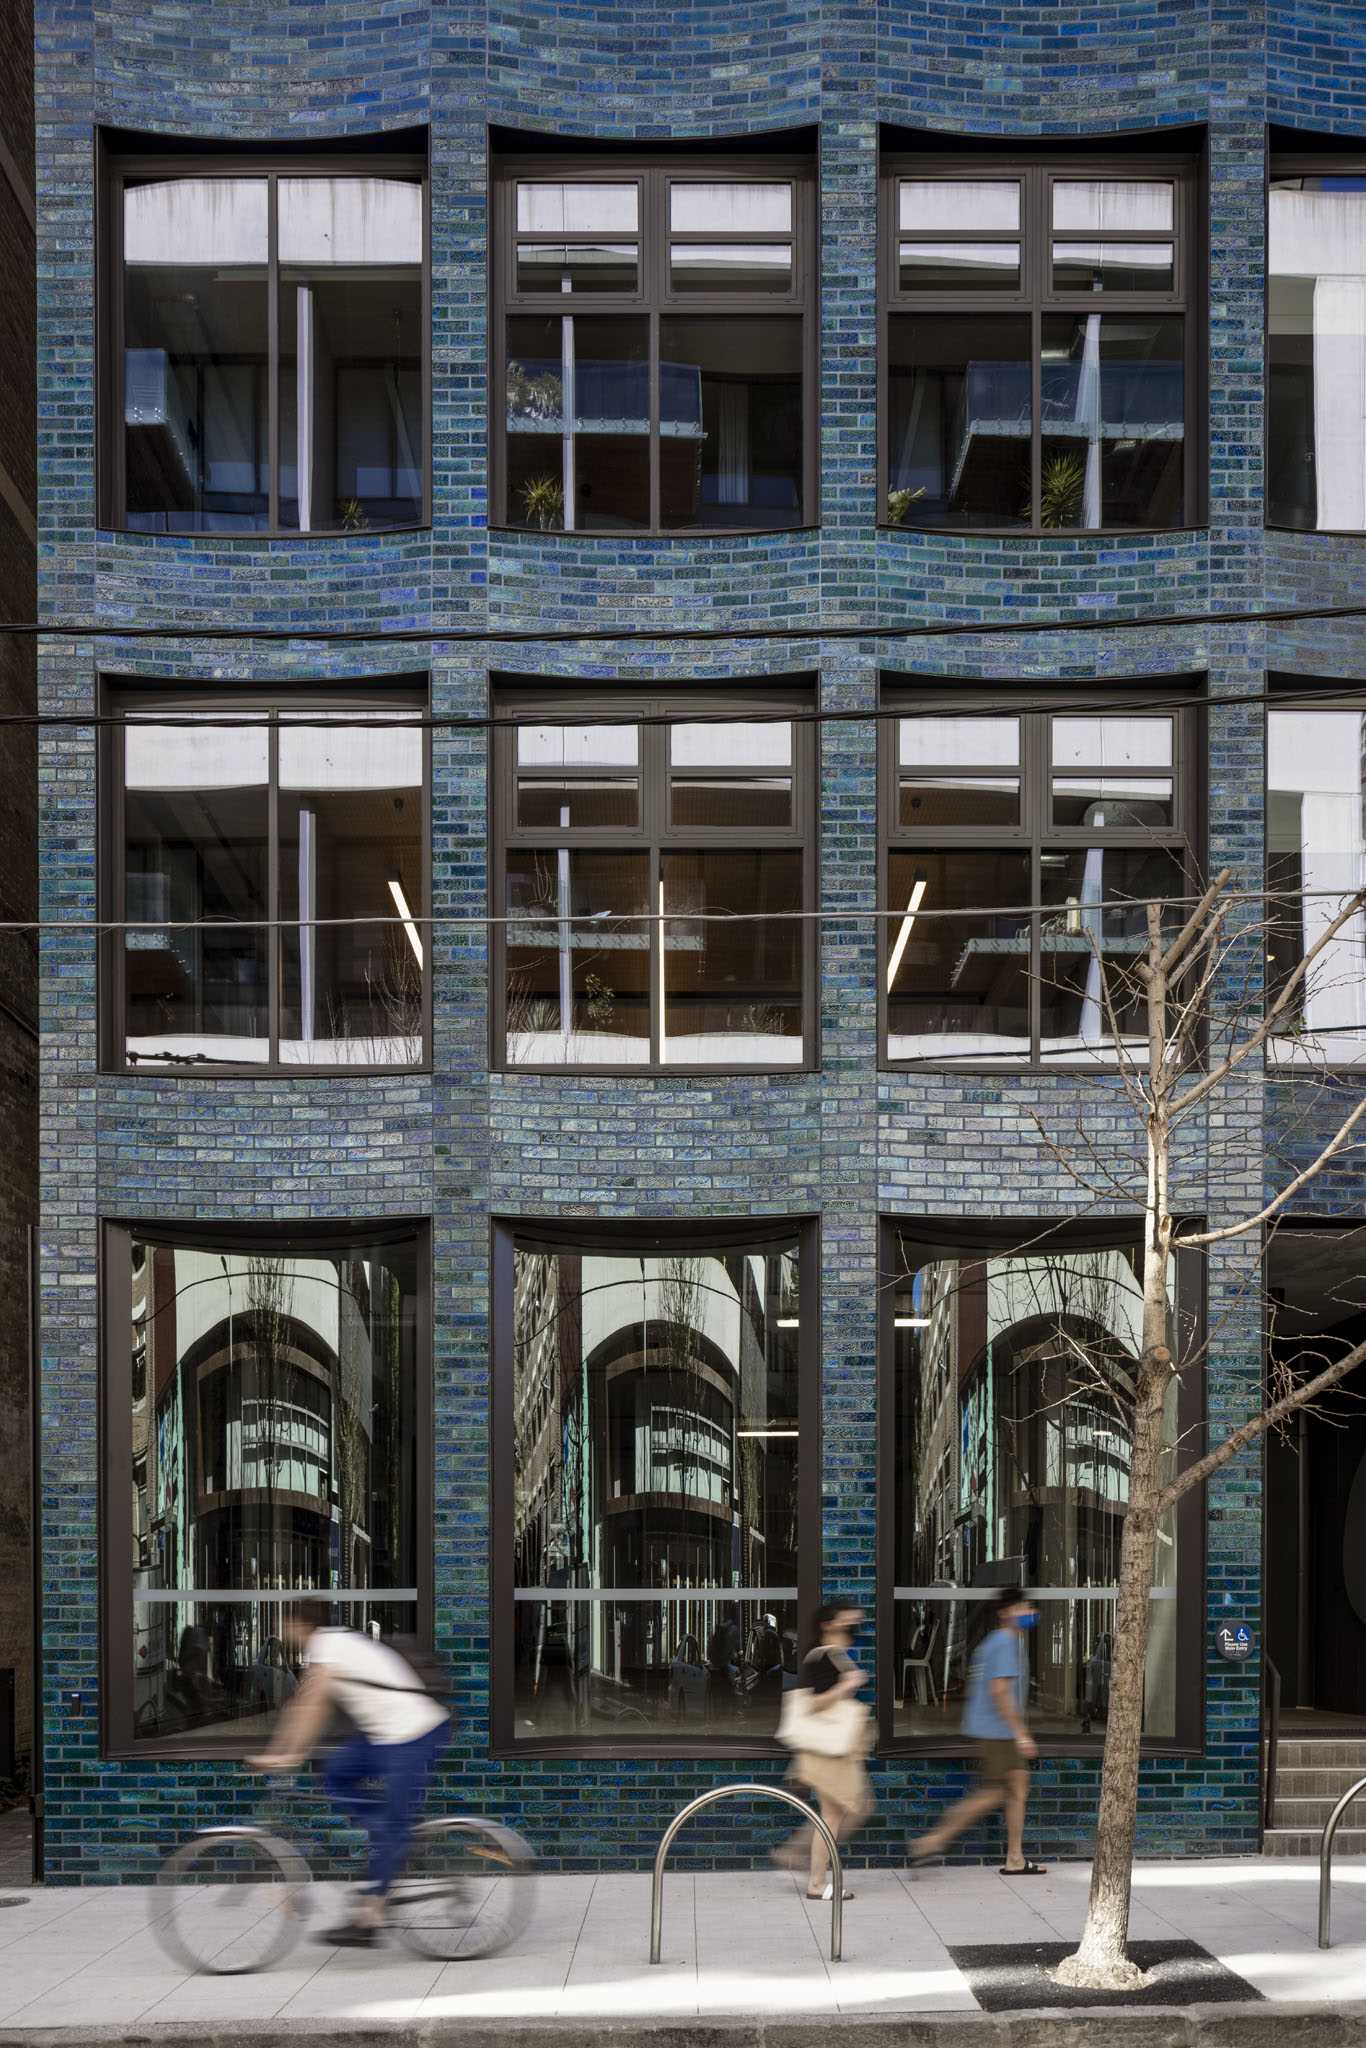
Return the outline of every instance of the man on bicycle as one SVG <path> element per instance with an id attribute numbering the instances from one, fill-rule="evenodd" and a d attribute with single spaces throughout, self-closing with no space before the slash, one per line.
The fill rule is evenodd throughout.
<path id="1" fill-rule="evenodd" d="M 334 1708 L 344 1713 L 355 1731 L 328 1759 L 323 1772 L 326 1789 L 346 1816 L 368 1833 L 370 1848 L 368 1879 L 351 1918 L 324 1932 L 322 1939 L 339 1946 L 369 1946 L 377 1942 L 390 1892 L 405 1863 L 432 1769 L 449 1736 L 449 1711 L 424 1685 L 416 1670 L 394 1648 L 349 1628 L 333 1626 L 326 1602 L 302 1600 L 285 1619 L 282 1631 L 304 1666 L 301 1683 L 282 1711 L 268 1751 L 249 1760 L 255 1769 L 275 1772 L 295 1769 L 315 1750 Z M 372 1780 L 379 1786 L 373 1793 L 361 1788 Z"/>

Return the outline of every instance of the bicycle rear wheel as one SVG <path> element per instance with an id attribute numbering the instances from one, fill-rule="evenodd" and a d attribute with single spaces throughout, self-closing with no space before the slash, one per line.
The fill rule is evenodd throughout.
<path id="1" fill-rule="evenodd" d="M 534 1901 L 535 1857 L 528 1843 L 513 1831 L 488 1820 L 455 1818 L 426 1823 L 416 1830 L 408 1869 L 390 1901 L 388 1921 L 417 1953 L 445 1960 L 471 1960 L 503 1951 L 519 1937 L 530 1917 Z"/>
<path id="2" fill-rule="evenodd" d="M 252 1827 L 224 1827 L 192 1836 L 162 1864 L 151 1900 L 153 1930 L 164 1949 L 184 1967 L 196 1973 L 239 1974 L 263 1970 L 280 1959 L 298 1940 L 307 1911 L 310 1872 L 298 1850 L 282 1839 Z"/>

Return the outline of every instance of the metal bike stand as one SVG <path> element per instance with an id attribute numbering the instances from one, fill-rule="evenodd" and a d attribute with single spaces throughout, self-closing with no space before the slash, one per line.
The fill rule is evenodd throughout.
<path id="1" fill-rule="evenodd" d="M 687 1821 L 704 1808 L 727 1798 L 769 1798 L 796 1808 L 822 1835 L 830 1856 L 832 1886 L 831 1961 L 841 1961 L 843 1884 L 841 1860 L 836 1840 L 822 1817 L 797 1795 L 779 1787 L 751 1783 L 720 1787 L 695 1798 L 675 1816 L 661 1839 L 654 1863 L 652 1888 L 650 1964 L 655 1965 L 661 1962 L 662 1932 L 662 1888 L 666 1857 L 678 1832 Z"/>
<path id="2" fill-rule="evenodd" d="M 1320 1855 L 1318 1931 L 1318 1947 L 1325 1950 L 1331 1946 L 1331 1862 L 1334 1839 L 1339 1825 L 1348 1808 L 1366 1789 L 1366 1776 L 1355 1782 L 1338 1802 L 1328 1820 L 1321 1839 Z"/>

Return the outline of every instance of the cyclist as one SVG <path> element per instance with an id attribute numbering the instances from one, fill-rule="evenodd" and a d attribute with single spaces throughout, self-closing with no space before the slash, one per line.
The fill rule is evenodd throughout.
<path id="1" fill-rule="evenodd" d="M 351 1917 L 323 1933 L 321 1939 L 339 1946 L 371 1946 L 378 1940 L 389 1894 L 404 1865 L 433 1767 L 449 1736 L 449 1713 L 399 1651 L 353 1629 L 333 1626 L 326 1602 L 305 1600 L 289 1613 L 281 1628 L 287 1643 L 300 1653 L 304 1676 L 277 1721 L 269 1750 L 248 1760 L 255 1769 L 275 1772 L 296 1769 L 317 1747 L 333 1709 L 340 1709 L 356 1731 L 326 1760 L 325 1787 L 345 1815 L 368 1833 L 370 1849 L 368 1878 Z M 378 1793 L 362 1790 L 368 1781 L 378 1781 Z"/>

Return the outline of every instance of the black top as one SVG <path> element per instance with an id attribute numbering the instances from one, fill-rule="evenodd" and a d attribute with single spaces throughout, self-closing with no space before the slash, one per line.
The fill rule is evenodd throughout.
<path id="1" fill-rule="evenodd" d="M 803 1680 L 813 1693 L 822 1694 L 832 1689 L 847 1672 L 853 1668 L 853 1660 L 844 1652 L 818 1645 L 807 1654 L 803 1664 Z"/>

